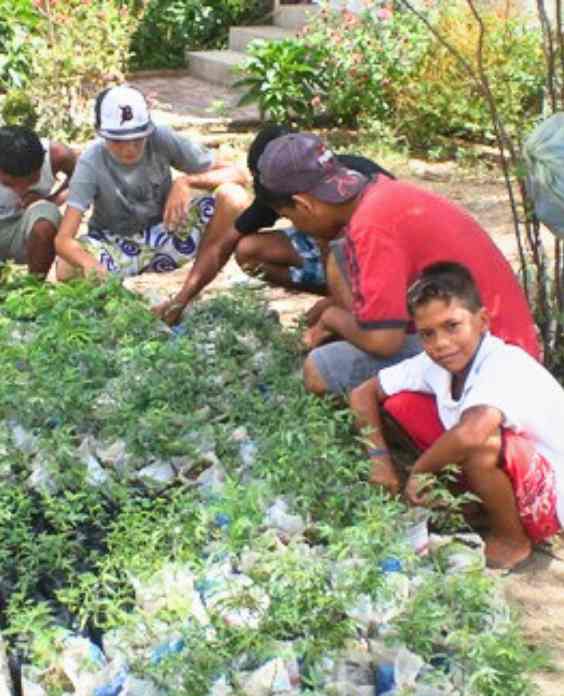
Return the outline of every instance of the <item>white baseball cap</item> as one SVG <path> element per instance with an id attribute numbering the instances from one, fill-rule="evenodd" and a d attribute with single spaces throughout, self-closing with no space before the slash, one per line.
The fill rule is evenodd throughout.
<path id="1" fill-rule="evenodd" d="M 101 137 L 113 140 L 130 140 L 145 137 L 151 134 L 154 128 L 144 96 L 139 90 L 126 85 L 122 85 L 106 89 L 98 95 L 95 105 L 96 131 Z"/>

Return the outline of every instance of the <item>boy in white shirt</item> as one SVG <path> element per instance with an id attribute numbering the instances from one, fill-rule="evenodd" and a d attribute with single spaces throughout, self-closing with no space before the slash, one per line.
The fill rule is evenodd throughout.
<path id="1" fill-rule="evenodd" d="M 426 268 L 408 293 L 407 304 L 424 348 L 423 353 L 384 370 L 351 393 L 351 405 L 360 427 L 367 430 L 370 446 L 368 452 L 373 464 L 371 483 L 384 487 L 394 494 L 399 492 L 399 480 L 381 432 L 379 405 L 388 397 L 402 391 L 420 392 L 433 395 L 443 429 L 416 460 L 406 485 L 405 494 L 410 504 L 425 505 L 425 491 L 421 489 L 420 474 L 436 474 L 449 464 L 458 464 L 469 489 L 479 497 L 489 518 L 490 532 L 486 539 L 486 557 L 490 567 L 513 568 L 530 556 L 533 545 L 560 531 L 564 514 L 564 390 L 545 368 L 519 347 L 508 345 L 488 332 L 488 317 L 470 272 L 461 264 L 440 261 Z"/>

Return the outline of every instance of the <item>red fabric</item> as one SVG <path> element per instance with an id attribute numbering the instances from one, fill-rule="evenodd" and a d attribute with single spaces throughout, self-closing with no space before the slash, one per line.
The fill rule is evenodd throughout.
<path id="1" fill-rule="evenodd" d="M 523 528 L 534 543 L 538 543 L 557 533 L 561 528 L 557 514 L 556 482 L 553 468 L 547 460 L 537 451 L 533 442 L 525 437 L 510 430 L 502 429 L 503 467 L 511 482 Z M 410 392 L 402 392 L 387 399 L 384 404 L 384 409 L 402 427 L 421 450 L 427 449 L 440 437 L 444 430 L 438 416 L 435 399 L 432 395 Z"/>
<path id="2" fill-rule="evenodd" d="M 346 230 L 345 249 L 353 293 L 355 315 L 359 323 L 367 328 L 402 326 L 407 322 L 406 292 L 425 266 L 438 261 L 456 261 L 468 267 L 475 279 L 483 301 L 490 314 L 492 333 L 509 343 L 519 345 L 536 359 L 541 359 L 535 326 L 526 298 L 511 267 L 489 236 L 470 215 L 444 198 L 409 184 L 380 176 L 376 182 L 367 188 Z"/>
<path id="3" fill-rule="evenodd" d="M 561 528 L 557 514 L 557 501 L 555 475 L 552 466 L 536 449 L 532 441 L 509 430 L 503 430 L 503 451 L 504 469 L 511 481 L 522 525 L 533 543 L 539 543 L 557 533 Z"/>
<path id="4" fill-rule="evenodd" d="M 402 428 L 420 450 L 426 450 L 444 432 L 444 428 L 439 418 L 434 395 L 406 391 L 387 398 L 384 404 L 383 408 Z"/>

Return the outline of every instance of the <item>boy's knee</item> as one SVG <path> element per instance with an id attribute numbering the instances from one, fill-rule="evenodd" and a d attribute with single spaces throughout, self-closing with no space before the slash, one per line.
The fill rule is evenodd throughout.
<path id="1" fill-rule="evenodd" d="M 254 265 L 256 261 L 258 249 L 258 242 L 254 237 L 254 235 L 243 236 L 237 245 L 235 252 L 235 257 L 237 262 L 242 269 L 250 265 Z"/>
<path id="2" fill-rule="evenodd" d="M 44 219 L 39 219 L 33 224 L 28 237 L 28 243 L 33 243 L 38 242 L 54 244 L 55 237 L 57 233 L 57 228 L 51 221 Z"/>
<path id="3" fill-rule="evenodd" d="M 502 458 L 502 443 L 501 432 L 497 431 L 486 442 L 475 446 L 470 446 L 467 456 L 462 464 L 462 468 L 465 473 L 477 473 L 481 471 L 487 472 L 496 468 L 500 465 Z"/>
<path id="4" fill-rule="evenodd" d="M 325 396 L 328 392 L 328 388 L 313 359 L 310 354 L 305 360 L 303 368 L 303 378 L 306 391 L 320 397 Z"/>
<path id="5" fill-rule="evenodd" d="M 234 183 L 225 183 L 218 186 L 214 193 L 217 208 L 229 208 L 239 210 L 243 210 L 249 205 L 250 197 L 246 190 L 238 184 Z"/>

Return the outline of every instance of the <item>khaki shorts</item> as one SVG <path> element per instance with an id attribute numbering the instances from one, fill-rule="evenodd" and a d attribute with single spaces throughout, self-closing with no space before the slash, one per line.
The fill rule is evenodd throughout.
<path id="1" fill-rule="evenodd" d="M 49 221 L 58 229 L 62 217 L 58 207 L 53 203 L 46 201 L 38 201 L 27 207 L 20 217 L 15 218 L 0 222 L 0 261 L 11 259 L 20 264 L 26 263 L 26 242 L 33 227 L 37 221 L 43 219 Z"/>

